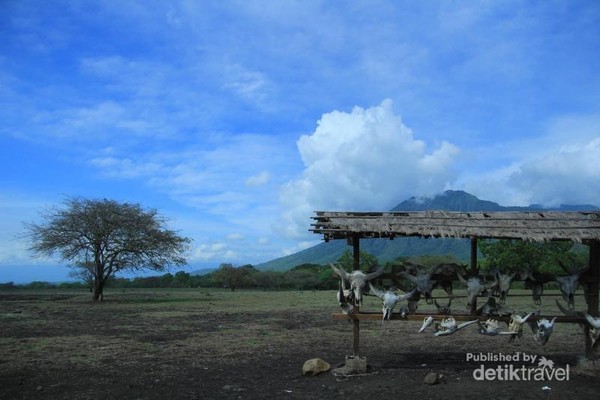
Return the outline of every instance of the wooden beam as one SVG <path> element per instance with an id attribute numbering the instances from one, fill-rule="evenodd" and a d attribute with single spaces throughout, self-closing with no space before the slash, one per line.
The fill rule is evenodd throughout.
<path id="1" fill-rule="evenodd" d="M 589 271 L 587 275 L 587 281 L 583 284 L 587 286 L 587 312 L 591 315 L 596 317 L 598 316 L 600 279 L 600 242 L 596 240 L 588 242 L 589 250 L 589 258 L 588 263 Z M 584 327 L 586 355 L 589 359 L 594 359 L 598 356 L 593 347 L 590 332 L 590 326 L 586 323 Z"/>
<path id="2" fill-rule="evenodd" d="M 476 236 L 471 237 L 470 260 L 470 264 L 471 276 L 478 276 L 478 259 L 477 255 L 478 239 Z M 475 315 L 477 311 L 477 298 L 475 298 L 473 304 L 471 305 L 470 312 L 471 315 Z"/>
<path id="3" fill-rule="evenodd" d="M 360 319 L 353 319 L 353 355 L 358 357 L 360 349 Z M 360 235 L 357 233 L 353 235 L 353 254 L 354 270 L 360 270 Z M 355 309 L 355 313 L 359 313 L 360 309 L 357 304 L 354 309 Z"/>

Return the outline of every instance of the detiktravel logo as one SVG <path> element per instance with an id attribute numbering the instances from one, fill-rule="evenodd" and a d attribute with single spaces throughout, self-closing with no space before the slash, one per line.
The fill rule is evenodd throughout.
<path id="1" fill-rule="evenodd" d="M 473 370 L 473 378 L 478 381 L 568 381 L 570 378 L 570 367 L 568 364 L 564 367 L 558 367 L 551 359 L 541 356 L 519 352 L 512 354 L 493 353 L 466 353 L 466 362 L 477 362 L 481 363 L 477 368 Z M 487 365 L 483 363 L 499 363 L 496 365 Z"/>

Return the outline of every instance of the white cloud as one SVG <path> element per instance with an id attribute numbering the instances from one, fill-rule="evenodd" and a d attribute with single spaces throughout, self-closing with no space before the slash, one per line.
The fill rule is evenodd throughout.
<path id="1" fill-rule="evenodd" d="M 256 106 L 263 107 L 266 103 L 272 90 L 272 84 L 269 80 L 266 75 L 258 71 L 253 71 L 238 65 L 232 65 L 225 69 L 225 81 L 224 88 L 231 91 L 241 98 L 250 102 Z"/>
<path id="2" fill-rule="evenodd" d="M 458 153 L 458 147 L 444 141 L 430 152 L 425 142 L 415 139 L 411 130 L 403 124 L 401 118 L 393 113 L 391 100 L 385 100 L 380 105 L 366 109 L 355 107 L 350 113 L 335 111 L 322 116 L 315 131 L 310 135 L 301 137 L 297 143 L 305 168 L 301 177 L 286 184 L 282 192 L 281 199 L 286 209 L 283 226 L 287 235 L 293 237 L 305 237 L 309 223 L 309 218 L 314 210 L 324 209 L 347 210 L 386 210 L 408 197 L 417 195 L 428 195 L 442 191 L 454 180 L 453 162 Z"/>
<path id="3" fill-rule="evenodd" d="M 245 183 L 247 186 L 254 187 L 262 186 L 266 185 L 269 181 L 270 180 L 270 176 L 269 172 L 265 171 L 264 171 L 260 173 L 252 176 L 247 179 L 246 179 Z"/>
<path id="4" fill-rule="evenodd" d="M 245 236 L 239 233 L 232 233 L 228 235 L 227 234 L 226 238 L 231 241 L 236 241 L 243 240 Z"/>
<path id="5" fill-rule="evenodd" d="M 160 173 L 162 168 L 160 164 L 151 162 L 143 163 L 135 162 L 128 158 L 121 159 L 114 157 L 99 157 L 90 160 L 90 164 L 100 169 L 105 176 L 120 178 L 132 178 Z"/>
<path id="6" fill-rule="evenodd" d="M 507 182 L 507 186 L 521 193 L 532 202 L 538 203 L 548 206 L 557 206 L 561 204 L 598 204 L 600 197 L 600 136 L 582 145 L 565 145 L 557 151 L 540 158 L 525 162 L 518 171 L 510 175 Z"/>
<path id="7" fill-rule="evenodd" d="M 193 251 L 190 260 L 211 261 L 227 261 L 234 255 L 232 251 L 227 249 L 227 244 L 220 242 L 216 242 L 218 243 L 202 244 L 198 245 Z"/>
<path id="8" fill-rule="evenodd" d="M 600 206 L 600 138 L 599 133 L 600 119 L 596 114 L 587 116 L 565 116 L 554 119 L 547 125 L 545 134 L 537 137 L 527 137 L 490 146 L 485 149 L 471 150 L 478 156 L 472 156 L 465 164 L 471 166 L 462 173 L 462 182 L 456 186 L 482 198 L 495 201 L 503 205 L 516 205 L 525 206 L 536 203 L 550 208 L 562 204 L 590 204 Z"/>

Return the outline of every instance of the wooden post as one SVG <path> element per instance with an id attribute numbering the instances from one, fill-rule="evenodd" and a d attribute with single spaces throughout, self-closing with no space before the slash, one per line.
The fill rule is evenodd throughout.
<path id="1" fill-rule="evenodd" d="M 357 319 L 353 319 L 353 352 L 354 356 L 359 356 L 360 340 L 360 321 L 357 317 Z M 360 270 L 360 246 L 359 242 L 360 238 L 358 234 L 354 234 L 352 238 L 354 270 Z M 360 313 L 360 308 L 357 304 L 354 308 L 354 313 Z"/>
<path id="2" fill-rule="evenodd" d="M 600 242 L 597 240 L 593 240 L 588 243 L 589 247 L 589 272 L 588 276 L 592 279 L 589 283 L 586 283 L 587 287 L 587 312 L 594 317 L 598 317 L 599 307 L 600 269 Z M 586 356 L 590 359 L 596 358 L 595 350 L 592 346 L 592 341 L 590 335 L 590 328 L 589 324 L 585 324 L 584 332 L 585 336 Z"/>
<path id="3" fill-rule="evenodd" d="M 470 276 L 478 276 L 477 243 L 478 238 L 474 235 L 471 239 L 471 249 L 470 272 Z M 472 305 L 471 304 L 470 315 L 476 315 L 477 309 L 477 298 L 476 296 Z"/>

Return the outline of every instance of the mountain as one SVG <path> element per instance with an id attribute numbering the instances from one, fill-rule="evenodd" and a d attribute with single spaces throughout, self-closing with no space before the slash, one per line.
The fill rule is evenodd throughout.
<path id="1" fill-rule="evenodd" d="M 393 260 L 399 257 L 414 257 L 423 255 L 440 256 L 451 255 L 467 263 L 470 257 L 470 239 L 465 239 L 405 237 L 392 240 L 374 239 L 363 239 L 360 243 L 360 249 L 377 257 L 380 263 Z M 580 211 L 600 210 L 600 208 L 590 205 L 563 205 L 553 209 L 544 208 L 539 205 L 532 205 L 528 207 L 502 206 L 492 201 L 482 200 L 473 195 L 463 191 L 448 190 L 431 198 L 421 198 L 413 197 L 400 203 L 389 211 L 415 211 L 438 210 L 466 212 L 473 211 Z M 259 270 L 277 270 L 284 271 L 304 263 L 326 264 L 330 262 L 334 262 L 347 250 L 353 249 L 342 240 L 334 240 L 329 242 L 325 242 L 293 254 L 256 265 Z"/>

